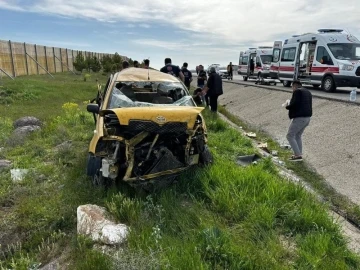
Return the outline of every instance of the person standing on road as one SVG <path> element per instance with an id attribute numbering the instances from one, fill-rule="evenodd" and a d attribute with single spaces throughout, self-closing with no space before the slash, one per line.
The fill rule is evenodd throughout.
<path id="1" fill-rule="evenodd" d="M 217 112 L 218 102 L 218 97 L 223 94 L 223 85 L 222 79 L 218 73 L 216 71 L 215 67 L 211 67 L 210 70 L 210 75 L 206 85 L 203 90 L 203 95 L 208 94 L 210 101 L 210 103 L 211 111 L 216 113 Z"/>
<path id="2" fill-rule="evenodd" d="M 229 80 L 233 80 L 233 68 L 232 63 L 231 61 L 227 68 L 228 74 L 228 78 Z"/>
<path id="3" fill-rule="evenodd" d="M 179 67 L 180 66 L 172 65 L 172 62 L 170 58 L 166 58 L 165 61 L 165 66 L 160 69 L 161 72 L 169 74 L 174 76 L 178 78 L 180 78 L 180 80 L 184 82 L 184 76 L 182 72 Z"/>
<path id="4" fill-rule="evenodd" d="M 204 67 L 201 65 L 199 65 L 199 70 L 197 82 L 197 87 L 203 89 L 205 85 L 205 81 L 207 81 L 207 75 L 205 70 L 204 72 Z M 202 98 L 203 103 L 209 106 L 208 96 L 206 94 L 205 96 L 201 96 Z"/>
<path id="5" fill-rule="evenodd" d="M 286 107 L 287 110 L 289 110 L 289 118 L 291 119 L 291 123 L 288 130 L 287 136 L 286 136 L 293 151 L 294 155 L 290 159 L 290 161 L 302 161 L 302 154 L 303 156 L 302 147 L 302 139 L 301 137 L 306 127 L 309 125 L 312 114 L 312 95 L 309 90 L 302 87 L 301 81 L 295 80 L 292 84 L 293 94 L 291 99 Z"/>
<path id="6" fill-rule="evenodd" d="M 181 72 L 183 73 L 184 77 L 184 83 L 186 87 L 187 87 L 189 91 L 190 89 L 190 85 L 193 79 L 192 77 L 192 73 L 187 69 L 188 67 L 188 63 L 185 62 L 182 67 Z"/>

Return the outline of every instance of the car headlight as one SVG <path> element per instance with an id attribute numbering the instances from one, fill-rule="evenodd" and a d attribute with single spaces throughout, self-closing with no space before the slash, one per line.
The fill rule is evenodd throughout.
<path id="1" fill-rule="evenodd" d="M 352 65 L 343 64 L 339 64 L 339 68 L 342 70 L 348 71 L 352 71 L 354 68 L 354 66 Z"/>

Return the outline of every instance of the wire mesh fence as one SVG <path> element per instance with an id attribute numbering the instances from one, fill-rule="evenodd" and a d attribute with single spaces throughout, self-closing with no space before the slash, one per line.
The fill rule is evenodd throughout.
<path id="1" fill-rule="evenodd" d="M 33 44 L 24 43 L 0 40 L 0 72 L 1 76 L 6 75 L 13 78 L 18 76 L 29 75 L 52 73 L 65 72 L 70 71 L 75 72 L 74 63 L 77 55 L 81 52 L 85 58 L 95 56 L 100 60 L 106 55 L 112 56 L 112 54 L 73 50 L 65 48 L 51 47 Z M 128 57 L 123 56 L 124 60 Z"/>

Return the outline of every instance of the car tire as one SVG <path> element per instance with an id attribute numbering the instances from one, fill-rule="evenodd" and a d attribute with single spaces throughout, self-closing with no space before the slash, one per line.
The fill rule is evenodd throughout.
<path id="1" fill-rule="evenodd" d="M 243 80 L 246 81 L 248 80 L 248 77 L 244 76 L 243 75 Z"/>
<path id="2" fill-rule="evenodd" d="M 291 81 L 282 81 L 284 87 L 290 87 L 291 85 Z"/>
<path id="3" fill-rule="evenodd" d="M 327 92 L 334 92 L 336 89 L 335 83 L 332 77 L 330 76 L 325 76 L 322 82 L 322 86 L 321 84 L 322 91 L 323 90 Z"/>
<path id="4" fill-rule="evenodd" d="M 108 186 L 110 182 L 109 179 L 106 178 L 102 176 L 101 169 L 102 164 L 101 163 L 102 161 L 100 157 L 93 156 L 95 155 L 91 153 L 88 154 L 87 169 L 87 175 L 91 178 L 93 186 Z"/>
<path id="5" fill-rule="evenodd" d="M 93 152 L 88 154 L 87 163 L 87 175 L 91 177 L 93 177 L 96 173 L 101 167 L 101 158 L 94 156 Z"/>
<path id="6" fill-rule="evenodd" d="M 199 160 L 201 164 L 207 166 L 205 165 L 209 165 L 213 163 L 213 157 L 208 146 L 209 145 L 204 145 L 204 149 L 203 150 L 200 154 L 199 156 L 200 160 Z"/>

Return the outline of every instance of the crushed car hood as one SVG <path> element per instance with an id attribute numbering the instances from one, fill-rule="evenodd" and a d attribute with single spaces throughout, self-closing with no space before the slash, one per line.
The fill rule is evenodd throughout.
<path id="1" fill-rule="evenodd" d="M 129 125 L 129 120 L 143 120 L 152 121 L 160 125 L 170 122 L 186 122 L 188 129 L 192 129 L 198 116 L 204 108 L 203 107 L 175 106 L 163 106 L 159 107 L 141 107 L 123 108 L 119 108 L 108 110 L 102 110 L 100 113 L 101 116 L 111 113 L 115 113 L 121 125 Z"/>

